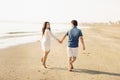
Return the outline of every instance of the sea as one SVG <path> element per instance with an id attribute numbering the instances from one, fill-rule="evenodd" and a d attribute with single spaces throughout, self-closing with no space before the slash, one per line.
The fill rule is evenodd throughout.
<path id="1" fill-rule="evenodd" d="M 41 40 L 41 32 L 43 24 L 41 23 L 27 23 L 11 22 L 0 22 L 0 49 L 7 48 L 13 46 L 24 44 L 34 42 Z M 65 34 L 70 28 L 71 30 L 71 28 L 70 24 L 55 23 L 51 23 L 51 29 L 53 34 L 56 35 L 56 34 L 64 32 Z M 91 28 L 88 26 L 83 26 L 85 27 L 80 26 L 79 28 Z"/>

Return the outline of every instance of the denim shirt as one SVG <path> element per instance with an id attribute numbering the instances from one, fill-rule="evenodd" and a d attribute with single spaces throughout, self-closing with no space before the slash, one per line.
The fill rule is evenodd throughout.
<path id="1" fill-rule="evenodd" d="M 76 27 L 73 27 L 73 28 L 69 30 L 66 34 L 68 37 L 68 47 L 74 48 L 78 47 L 79 41 L 79 37 L 84 35 L 82 34 L 81 30 Z"/>

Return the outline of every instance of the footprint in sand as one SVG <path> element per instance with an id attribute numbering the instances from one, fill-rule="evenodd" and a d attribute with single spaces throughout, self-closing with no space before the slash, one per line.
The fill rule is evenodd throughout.
<path id="1" fill-rule="evenodd" d="M 41 72 L 39 69 L 38 72 Z"/>
<path id="2" fill-rule="evenodd" d="M 88 52 L 87 52 L 83 52 L 83 54 L 92 54 Z"/>
<path id="3" fill-rule="evenodd" d="M 87 52 L 83 52 L 84 55 L 85 53 L 88 57 L 91 53 Z"/>

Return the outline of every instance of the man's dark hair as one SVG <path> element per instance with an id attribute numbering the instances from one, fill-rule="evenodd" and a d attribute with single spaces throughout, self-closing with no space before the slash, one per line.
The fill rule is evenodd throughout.
<path id="1" fill-rule="evenodd" d="M 77 20 L 72 20 L 71 22 L 74 26 L 78 26 L 78 24 Z"/>

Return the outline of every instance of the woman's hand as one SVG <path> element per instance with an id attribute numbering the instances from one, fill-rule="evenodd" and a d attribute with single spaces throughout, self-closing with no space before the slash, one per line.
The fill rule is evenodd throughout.
<path id="1" fill-rule="evenodd" d="M 59 43 L 62 43 L 64 41 L 59 41 Z"/>
<path id="2" fill-rule="evenodd" d="M 56 40 L 60 43 L 61 43 L 63 42 L 58 39 Z"/>

